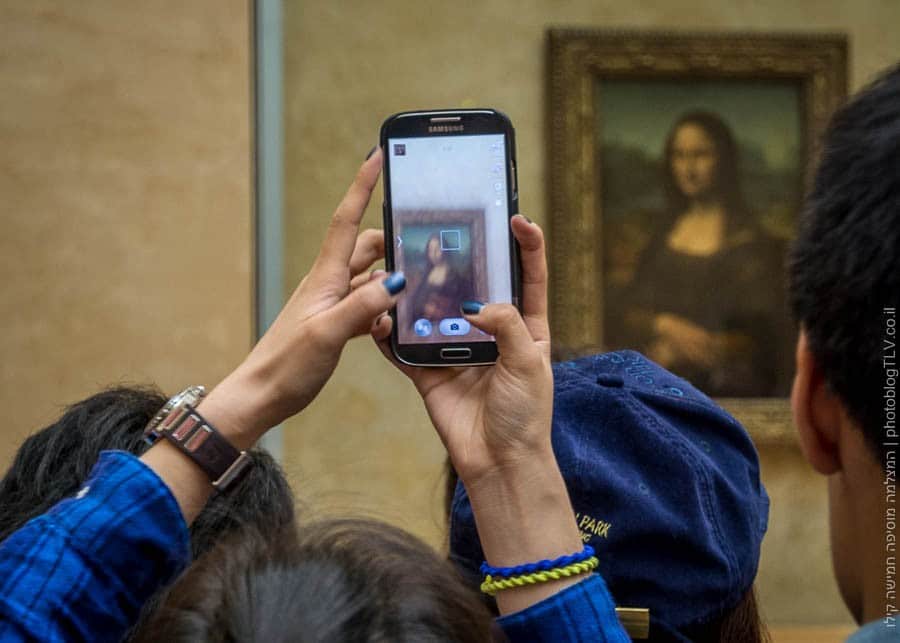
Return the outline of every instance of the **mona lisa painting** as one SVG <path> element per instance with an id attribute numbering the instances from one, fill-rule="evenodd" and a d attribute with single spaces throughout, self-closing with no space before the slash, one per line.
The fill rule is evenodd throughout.
<path id="1" fill-rule="evenodd" d="M 766 428 L 788 423 L 787 397 L 791 378 L 795 331 L 788 315 L 784 260 L 801 208 L 806 168 L 815 154 L 815 144 L 830 114 L 846 93 L 846 39 L 836 35 L 684 34 L 553 29 L 549 33 L 550 214 L 553 334 L 558 357 L 625 348 L 636 349 L 721 401 L 751 426 L 753 412 L 763 412 Z"/>
<path id="2" fill-rule="evenodd" d="M 712 81 L 706 83 L 610 81 L 597 87 L 606 102 L 604 127 L 599 128 L 605 234 L 602 238 L 605 343 L 612 349 L 634 348 L 716 397 L 762 397 L 786 394 L 789 381 L 792 331 L 785 304 L 782 262 L 800 202 L 801 187 L 799 95 L 791 84 Z"/>

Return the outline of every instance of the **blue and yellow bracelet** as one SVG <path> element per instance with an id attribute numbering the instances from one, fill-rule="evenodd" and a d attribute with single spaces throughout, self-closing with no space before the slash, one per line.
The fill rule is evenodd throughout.
<path id="1" fill-rule="evenodd" d="M 492 596 L 498 591 L 566 578 L 590 572 L 597 568 L 599 561 L 595 556 L 586 560 L 563 567 L 506 578 L 494 579 L 491 575 L 487 575 L 481 586 L 481 591 Z"/>
<path id="2" fill-rule="evenodd" d="M 581 552 L 550 559 L 509 567 L 493 567 L 486 562 L 482 564 L 480 569 L 485 578 L 481 586 L 481 591 L 492 596 L 498 591 L 556 580 L 586 573 L 596 569 L 599 563 L 594 550 L 590 545 L 586 545 Z"/>

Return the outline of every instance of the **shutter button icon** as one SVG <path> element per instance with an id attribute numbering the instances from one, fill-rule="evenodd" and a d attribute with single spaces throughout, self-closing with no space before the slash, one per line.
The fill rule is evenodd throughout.
<path id="1" fill-rule="evenodd" d="M 470 332 L 471 326 L 468 321 L 462 318 L 449 318 L 441 320 L 439 326 L 439 330 L 442 335 L 449 336 L 465 335 Z"/>

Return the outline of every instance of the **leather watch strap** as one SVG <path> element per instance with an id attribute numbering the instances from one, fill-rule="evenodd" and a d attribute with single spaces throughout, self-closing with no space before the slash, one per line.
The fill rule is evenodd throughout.
<path id="1" fill-rule="evenodd" d="M 237 481 L 252 464 L 252 458 L 244 451 L 240 451 L 230 444 L 196 409 L 188 404 L 171 414 L 162 421 L 157 428 L 158 433 L 167 439 L 201 467 L 208 474 L 213 485 L 219 491 L 224 491 L 232 484 Z"/>

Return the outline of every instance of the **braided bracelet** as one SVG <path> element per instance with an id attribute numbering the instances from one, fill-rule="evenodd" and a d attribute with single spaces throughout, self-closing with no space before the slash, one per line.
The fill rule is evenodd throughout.
<path id="1" fill-rule="evenodd" d="M 495 580 L 491 575 L 487 575 L 481 586 L 481 591 L 493 597 L 498 591 L 566 578 L 586 573 L 595 570 L 599 563 L 597 557 L 592 557 L 587 560 L 575 563 L 564 567 L 507 578 Z"/>
<path id="2" fill-rule="evenodd" d="M 589 545 L 585 545 L 583 550 L 577 553 L 540 561 L 511 567 L 492 567 L 486 562 L 482 563 L 480 570 L 482 575 L 495 577 L 511 577 L 560 568 L 588 560 L 595 555 L 594 549 Z"/>

